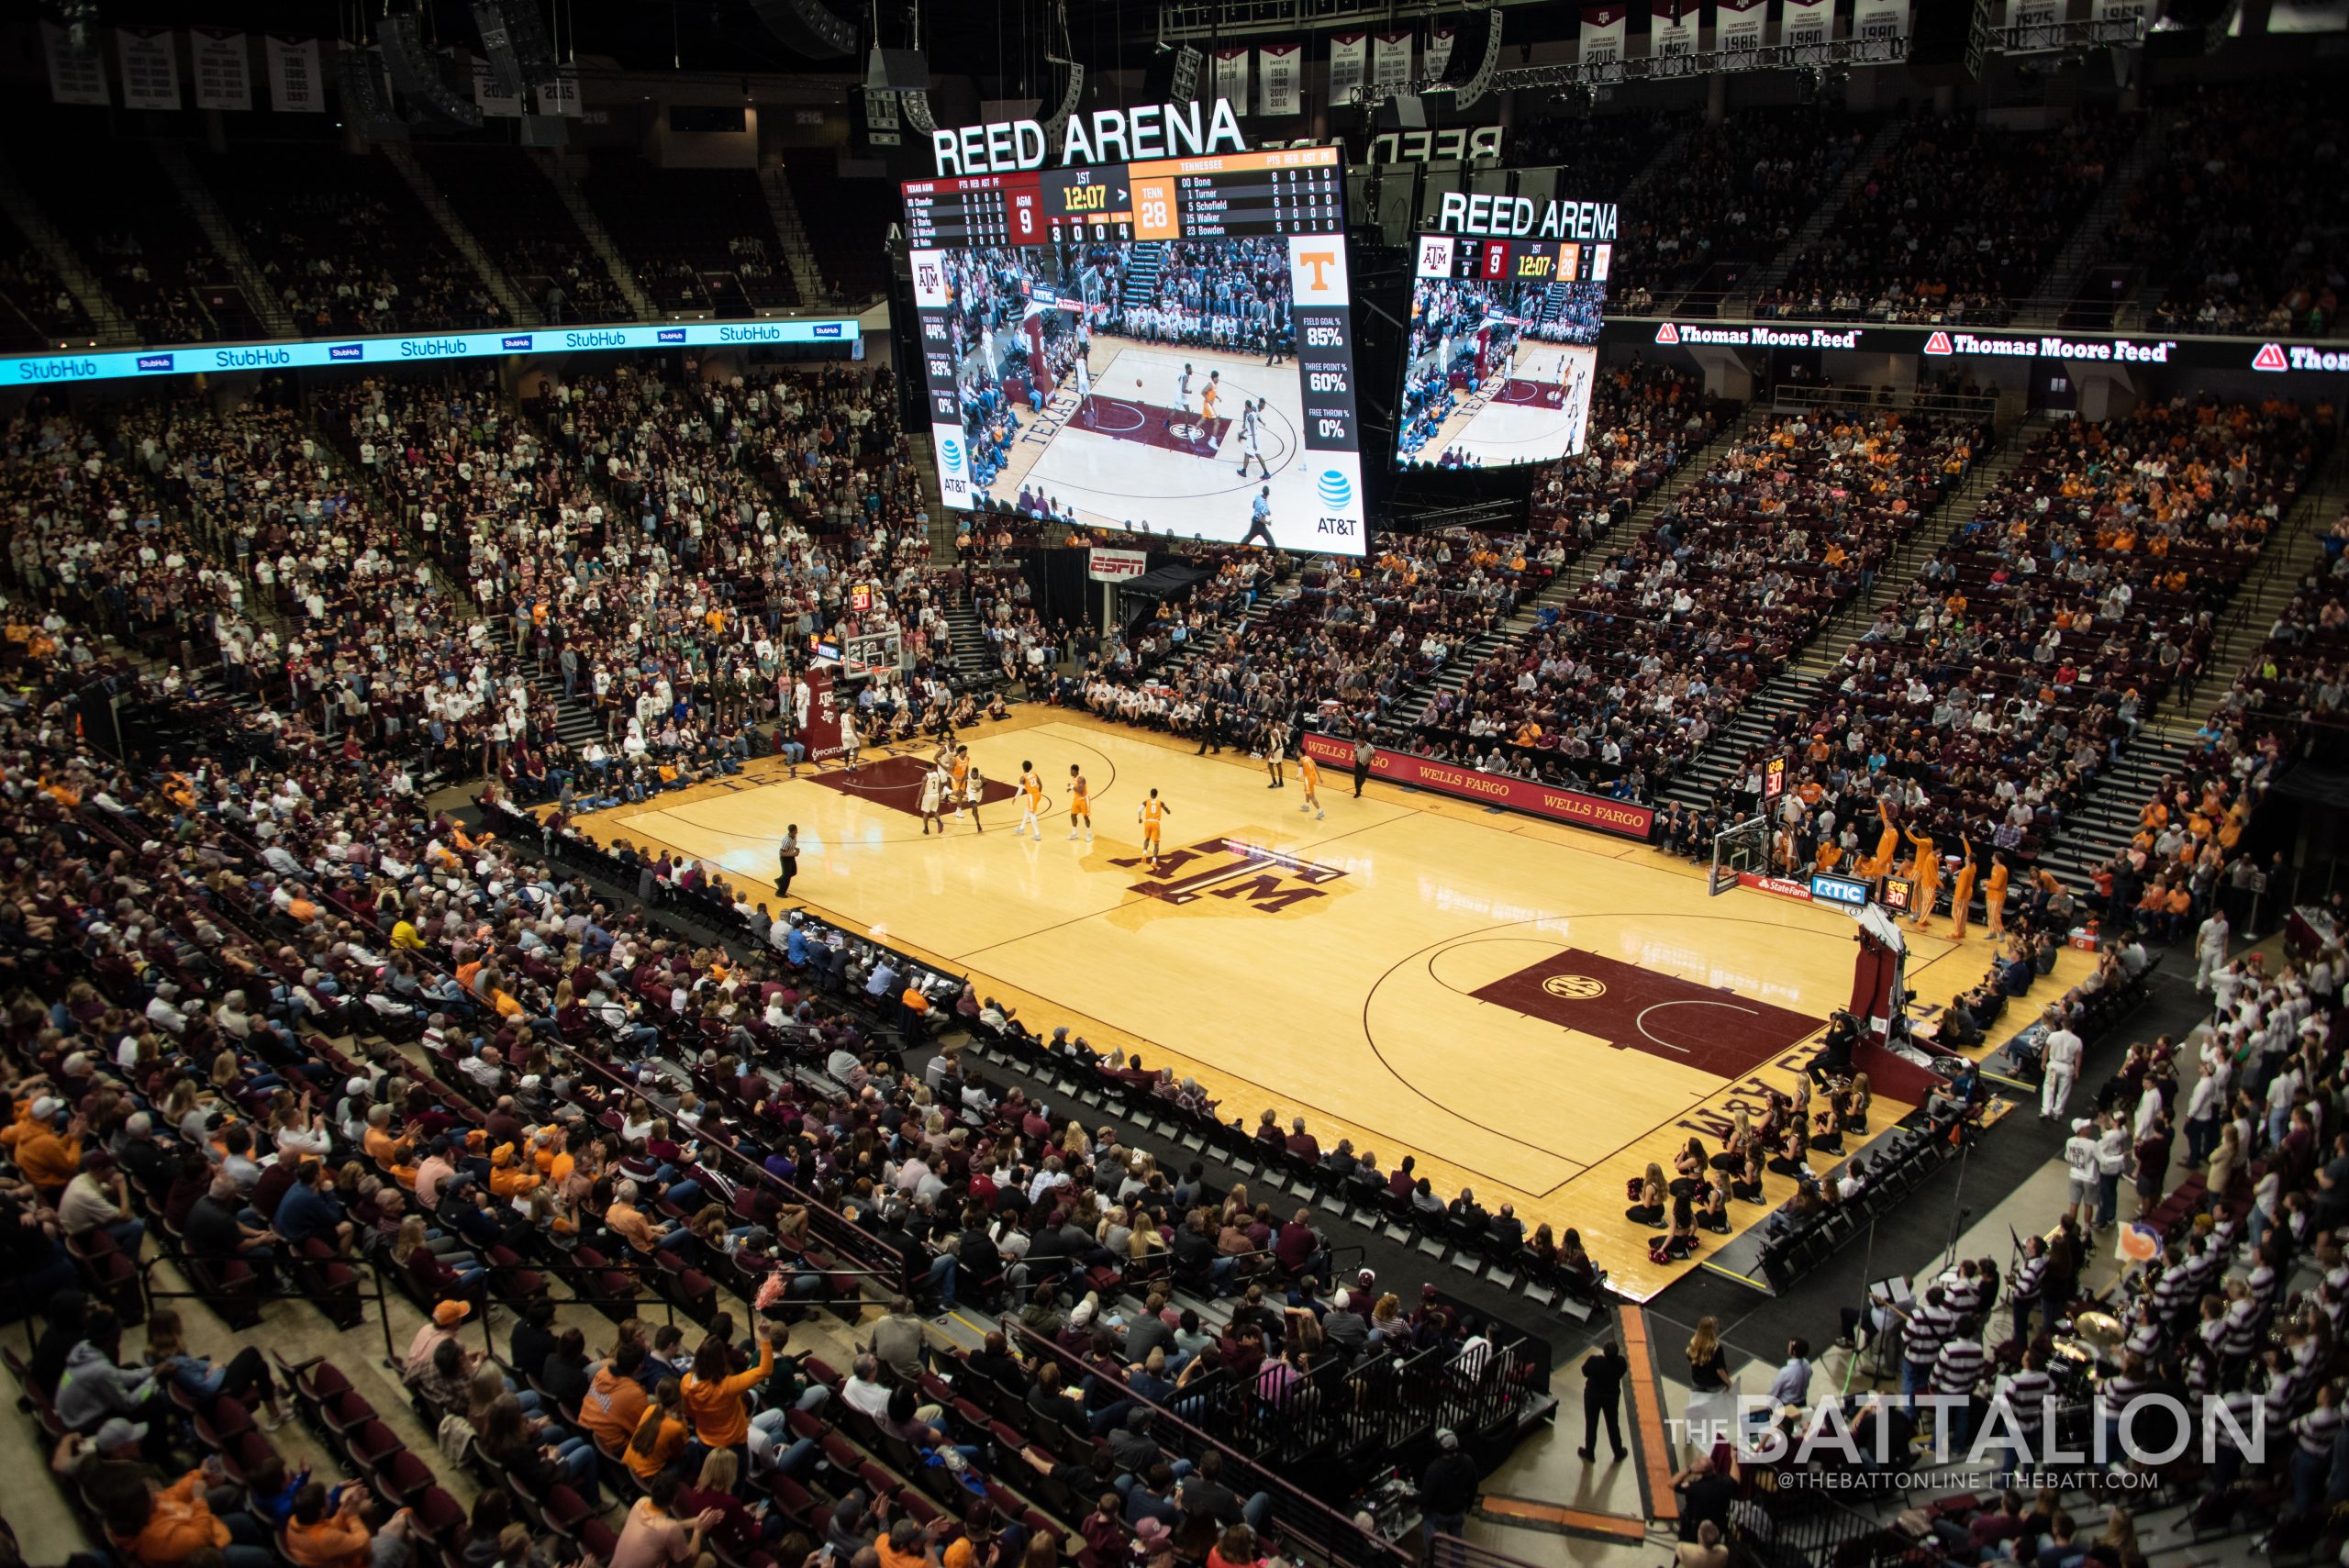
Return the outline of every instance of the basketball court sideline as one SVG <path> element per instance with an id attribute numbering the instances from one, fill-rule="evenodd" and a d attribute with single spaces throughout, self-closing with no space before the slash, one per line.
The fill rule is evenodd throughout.
<path id="1" fill-rule="evenodd" d="M 818 914 L 970 979 L 1041 1035 L 1064 1024 L 1105 1055 L 1115 1050 L 1200 1081 L 1225 1119 L 1301 1115 L 1325 1151 L 1346 1138 L 1388 1172 L 1408 1153 L 1444 1200 L 1468 1185 L 1487 1209 L 1510 1202 L 1526 1226 L 1575 1227 L 1621 1293 L 1643 1300 L 1693 1264 L 1649 1262 L 1650 1227 L 1626 1218 L 1626 1183 L 1700 1135 L 1715 1149 L 1739 1107 L 1758 1108 L 1763 1085 L 1791 1091 L 1831 1010 L 1849 1001 L 1855 944 L 1847 916 L 1744 891 L 1709 899 L 1703 870 L 1641 844 L 1375 783 L 1356 801 L 1346 774 L 1322 775 L 1322 817 L 1304 810 L 1299 763 L 1278 791 L 1245 755 L 1199 756 L 1176 738 L 1116 726 L 1076 711 L 1032 706 L 962 736 L 992 787 L 1009 784 L 1031 760 L 1048 789 L 1042 840 L 1015 837 L 1019 802 L 997 798 L 925 841 L 918 811 L 919 766 L 870 752 L 853 781 L 833 765 L 794 781 L 772 760 L 727 781 L 581 817 L 587 835 L 708 860 L 772 906 L 776 849 L 787 823 L 798 824 L 803 850 L 794 895 Z M 1937 1006 L 1982 977 L 1989 944 L 1912 934 L 1909 978 L 1923 1004 Z M 1154 786 L 1171 808 L 1157 866 L 1141 856 L 1138 806 Z M 1095 835 L 1071 842 L 1066 811 L 1072 763 L 1091 786 Z M 1732 1207 L 1733 1224 L 1756 1222 L 1793 1190 L 1791 1179 L 1772 1176 L 1767 1205 Z M 1871 1127 L 1887 1129 L 1907 1107 L 1881 1096 Z M 2066 952 L 2056 977 L 2068 985 L 2087 961 Z"/>

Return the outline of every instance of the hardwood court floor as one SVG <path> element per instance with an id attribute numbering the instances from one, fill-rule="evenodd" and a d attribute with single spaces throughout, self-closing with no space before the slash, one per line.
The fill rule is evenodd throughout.
<path id="1" fill-rule="evenodd" d="M 735 779 L 582 818 L 592 837 L 680 851 L 772 893 L 775 850 L 787 822 L 799 824 L 803 847 L 796 899 L 972 980 L 1041 1034 L 1064 1023 L 1104 1053 L 1117 1048 L 1199 1079 L 1230 1118 L 1301 1114 L 1325 1150 L 1347 1137 L 1387 1171 L 1407 1152 L 1444 1197 L 1468 1184 L 1488 1208 L 1511 1201 L 1527 1225 L 1575 1226 L 1623 1294 L 1644 1299 L 1691 1265 L 1650 1263 L 1647 1229 L 1625 1218 L 1625 1182 L 1701 1130 L 1710 1143 L 1764 1084 L 1790 1089 L 1830 1010 L 1848 1001 L 1854 949 L 1848 917 L 1753 892 L 1708 898 L 1701 870 L 1639 845 L 1373 782 L 1358 802 L 1344 774 L 1324 775 L 1325 820 L 1302 812 L 1297 769 L 1280 791 L 1244 755 L 1201 758 L 1174 740 L 1059 709 L 1031 707 L 963 736 L 991 784 L 1012 782 L 1030 759 L 1049 786 L 1044 840 L 1015 838 L 1016 802 L 989 803 L 983 834 L 966 820 L 925 841 L 913 808 L 919 769 L 866 759 L 866 780 L 847 790 L 763 761 Z M 1988 943 L 1915 936 L 1909 977 L 1923 1003 L 1937 1006 L 1983 974 Z M 1154 875 L 1140 860 L 1139 803 L 1153 785 L 1169 806 L 1164 862 Z M 1069 765 L 1082 766 L 1093 789 L 1096 841 L 1067 841 Z M 2087 962 L 2067 952 L 2057 976 L 2069 984 Z M 1878 1131 L 1907 1108 L 1879 1100 Z M 1742 1206 L 1731 1218 L 1750 1225 L 1768 1209 Z M 1774 1206 L 1793 1185 L 1772 1177 Z"/>

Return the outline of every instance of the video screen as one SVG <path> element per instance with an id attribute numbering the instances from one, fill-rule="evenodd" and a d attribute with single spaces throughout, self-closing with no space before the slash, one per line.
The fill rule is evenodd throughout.
<path id="1" fill-rule="evenodd" d="M 1172 183 L 1166 210 L 1150 206 L 1145 165 L 1110 172 L 1099 220 L 1052 223 L 1052 191 L 1043 191 L 1040 223 L 1010 194 L 1006 237 L 1042 228 L 1046 243 L 920 247 L 911 252 L 943 495 L 952 506 L 1000 506 L 1085 527 L 1294 550 L 1363 552 L 1365 517 L 1355 439 L 1345 260 L 1334 162 L 1294 181 L 1272 172 L 1280 205 L 1241 215 L 1237 196 L 1262 189 L 1232 183 L 1212 207 L 1208 188 Z M 1136 236 L 1187 217 L 1190 228 L 1282 227 L 1286 232 Z"/>
<path id="2" fill-rule="evenodd" d="M 1400 403 L 1397 461 L 1401 468 L 1486 468 L 1551 462 L 1584 451 L 1605 301 L 1609 245 L 1421 238 Z"/>

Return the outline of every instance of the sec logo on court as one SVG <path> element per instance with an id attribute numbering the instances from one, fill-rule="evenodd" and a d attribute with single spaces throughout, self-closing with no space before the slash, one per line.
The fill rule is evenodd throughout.
<path id="1" fill-rule="evenodd" d="M 1605 983 L 1594 977 L 1581 974 L 1559 974 L 1546 977 L 1542 983 L 1542 990 L 1551 995 L 1568 1000 L 1590 1000 L 1604 995 L 1607 990 Z"/>

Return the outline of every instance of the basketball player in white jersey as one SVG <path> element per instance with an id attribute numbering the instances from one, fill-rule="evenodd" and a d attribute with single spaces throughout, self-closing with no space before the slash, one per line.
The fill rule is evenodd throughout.
<path id="1" fill-rule="evenodd" d="M 859 754 L 862 742 L 856 728 L 853 707 L 845 706 L 841 708 L 839 731 L 841 745 L 848 773 L 853 777 L 859 771 Z"/>
<path id="2" fill-rule="evenodd" d="M 1094 413 L 1090 406 L 1091 380 L 1085 353 L 1081 350 L 1073 366 L 1073 373 L 1078 416 L 1088 428 L 1094 424 Z"/>
<path id="3" fill-rule="evenodd" d="M 1191 409 L 1193 367 L 1186 362 L 1178 382 L 1178 401 L 1181 410 L 1187 415 Z"/>
<path id="4" fill-rule="evenodd" d="M 951 780 L 942 763 L 934 765 L 923 776 L 919 799 L 919 811 L 923 823 L 923 836 L 930 836 L 934 824 L 941 837 L 945 832 L 941 816 L 943 803 Z"/>
<path id="5" fill-rule="evenodd" d="M 1251 461 L 1258 464 L 1265 477 L 1269 477 L 1269 466 L 1261 452 L 1262 409 L 1263 399 L 1243 402 L 1240 424 L 1241 445 L 1243 455 L 1237 470 L 1242 477 L 1247 476 Z"/>
<path id="6" fill-rule="evenodd" d="M 979 764 L 974 758 L 969 763 L 965 779 L 963 804 L 967 808 L 975 830 L 983 833 L 984 828 L 979 817 L 979 810 L 982 804 L 985 783 Z"/>

